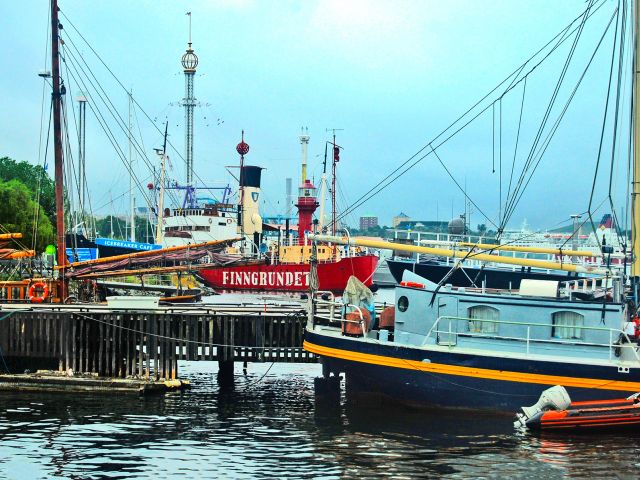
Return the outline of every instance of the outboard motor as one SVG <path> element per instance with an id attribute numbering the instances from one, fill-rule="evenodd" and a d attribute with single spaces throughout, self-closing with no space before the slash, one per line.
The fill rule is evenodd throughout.
<path id="1" fill-rule="evenodd" d="M 516 422 L 514 422 L 514 427 L 526 427 L 529 422 L 544 414 L 548 410 L 566 410 L 572 402 L 567 391 L 563 386 L 557 385 L 544 391 L 541 395 L 537 403 L 529 407 L 522 407 L 523 412 L 516 415 Z"/>

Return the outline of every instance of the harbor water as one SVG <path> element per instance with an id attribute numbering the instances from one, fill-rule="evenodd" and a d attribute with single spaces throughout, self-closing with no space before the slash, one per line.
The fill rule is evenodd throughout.
<path id="1" fill-rule="evenodd" d="M 220 390 L 216 378 L 216 362 L 182 362 L 180 375 L 192 381 L 192 390 L 144 398 L 98 394 L 0 393 L 0 478 L 15 479 L 68 478 L 165 478 L 179 475 L 184 478 L 403 478 L 430 477 L 473 478 L 525 478 L 598 477 L 638 478 L 640 474 L 640 436 L 637 432 L 571 435 L 534 435 L 516 432 L 512 426 L 513 416 L 448 410 L 410 410 L 392 405 L 342 406 L 334 409 L 314 405 L 313 378 L 321 373 L 318 364 L 249 364 L 246 373 L 238 363 L 234 390 Z"/>

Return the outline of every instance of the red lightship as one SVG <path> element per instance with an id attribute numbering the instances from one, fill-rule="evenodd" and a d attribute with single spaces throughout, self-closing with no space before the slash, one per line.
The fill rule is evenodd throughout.
<path id="1" fill-rule="evenodd" d="M 298 239 L 292 244 L 286 245 L 279 241 L 277 245 L 272 245 L 264 256 L 263 263 L 252 262 L 251 264 L 213 267 L 200 270 L 199 276 L 209 286 L 218 290 L 276 291 L 293 292 L 308 291 L 309 285 L 310 259 L 313 247 L 307 239 L 307 235 L 312 229 L 313 215 L 319 205 L 316 188 L 306 176 L 306 148 L 309 139 L 309 135 L 301 135 L 302 153 L 302 177 L 296 206 L 298 210 Z M 355 276 L 369 287 L 378 263 L 378 257 L 359 250 L 340 250 L 338 246 L 319 245 L 316 252 L 318 262 L 317 267 L 319 290 L 341 293 L 344 289 L 350 276 Z M 339 152 L 334 140 L 334 173 L 336 163 L 339 159 Z M 241 174 L 241 189 L 245 187 Z M 240 205 L 240 211 L 246 211 L 245 206 Z M 247 195 L 241 195 L 241 202 L 246 199 Z M 251 186 L 259 189 L 259 183 Z"/>

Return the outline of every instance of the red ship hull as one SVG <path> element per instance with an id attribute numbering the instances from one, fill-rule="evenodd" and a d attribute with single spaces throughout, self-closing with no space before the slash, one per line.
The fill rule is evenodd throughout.
<path id="1" fill-rule="evenodd" d="M 200 270 L 200 276 L 209 287 L 220 290 L 282 291 L 308 291 L 310 264 L 282 264 L 270 265 L 259 265 L 225 266 L 208 268 Z M 354 275 L 366 285 L 371 286 L 373 274 L 377 266 L 378 258 L 372 255 L 363 255 L 354 257 L 344 258 L 336 262 L 319 263 L 317 269 L 319 284 L 319 290 L 341 293 L 344 289 L 350 276 Z"/>

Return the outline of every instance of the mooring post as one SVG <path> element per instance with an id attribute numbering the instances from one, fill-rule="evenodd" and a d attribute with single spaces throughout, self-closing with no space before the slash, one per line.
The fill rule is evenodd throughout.
<path id="1" fill-rule="evenodd" d="M 341 390 L 341 383 L 342 377 L 339 375 L 332 375 L 328 364 L 322 359 L 322 376 L 314 378 L 314 386 L 316 407 L 325 407 L 337 408 L 340 406 Z"/>
<path id="2" fill-rule="evenodd" d="M 233 389 L 234 385 L 234 350 L 233 346 L 234 342 L 234 331 L 235 317 L 225 317 L 222 322 L 223 331 L 221 336 L 223 345 L 218 350 L 218 383 L 220 388 L 226 390 Z"/>
<path id="3" fill-rule="evenodd" d="M 219 367 L 217 376 L 218 384 L 221 390 L 232 390 L 234 387 L 234 360 L 218 360 L 218 367 Z"/>

